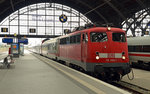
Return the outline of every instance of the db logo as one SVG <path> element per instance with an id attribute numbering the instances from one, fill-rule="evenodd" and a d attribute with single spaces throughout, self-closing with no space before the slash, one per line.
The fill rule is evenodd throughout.
<path id="1" fill-rule="evenodd" d="M 108 53 L 108 58 L 115 58 L 115 54 L 113 53 Z"/>

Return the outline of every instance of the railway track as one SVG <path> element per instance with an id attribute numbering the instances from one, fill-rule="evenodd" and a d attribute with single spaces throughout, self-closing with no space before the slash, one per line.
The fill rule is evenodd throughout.
<path id="1" fill-rule="evenodd" d="M 115 82 L 111 83 L 111 84 L 124 89 L 129 91 L 133 93 L 134 94 L 150 94 L 150 90 L 146 89 L 136 85 L 123 81 L 118 81 L 120 82 Z"/>

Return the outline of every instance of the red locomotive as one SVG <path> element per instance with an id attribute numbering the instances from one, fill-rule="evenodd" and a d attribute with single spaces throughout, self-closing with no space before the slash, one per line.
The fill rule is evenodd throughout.
<path id="1" fill-rule="evenodd" d="M 120 80 L 120 77 L 124 76 L 130 72 L 130 68 L 128 54 L 128 50 L 126 38 L 125 33 L 126 32 L 121 29 L 117 28 L 103 27 L 94 27 L 86 29 L 77 31 L 51 40 L 49 40 L 43 43 L 41 47 L 41 54 L 48 57 L 59 60 L 67 62 L 69 65 L 73 66 L 77 66 L 86 71 L 89 72 L 97 74 L 100 76 L 109 80 Z"/>

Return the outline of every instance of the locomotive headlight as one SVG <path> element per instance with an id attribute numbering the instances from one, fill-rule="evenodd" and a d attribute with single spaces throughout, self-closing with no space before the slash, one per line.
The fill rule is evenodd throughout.
<path id="1" fill-rule="evenodd" d="M 125 60 L 127 58 L 124 56 L 122 56 L 122 59 Z"/>
<path id="2" fill-rule="evenodd" d="M 111 29 L 111 27 L 107 27 L 107 30 L 110 31 Z"/>
<path id="3" fill-rule="evenodd" d="M 99 58 L 99 56 L 96 56 L 97 61 Z"/>

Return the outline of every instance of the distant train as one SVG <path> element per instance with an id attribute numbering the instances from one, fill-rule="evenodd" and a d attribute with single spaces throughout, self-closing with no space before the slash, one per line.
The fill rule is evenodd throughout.
<path id="1" fill-rule="evenodd" d="M 34 47 L 35 51 L 36 52 L 41 54 L 47 57 L 57 60 L 65 61 L 69 66 L 76 66 L 86 71 L 91 73 L 98 74 L 99 76 L 104 78 L 108 80 L 120 80 L 120 77 L 124 76 L 130 72 L 130 68 L 128 54 L 128 50 L 125 32 L 121 29 L 117 28 L 103 27 L 93 27 L 87 29 L 76 31 L 66 35 L 50 40 L 44 42 L 40 47 L 38 46 Z"/>
<path id="2" fill-rule="evenodd" d="M 129 54 L 130 62 L 132 62 L 133 67 L 134 66 L 138 66 L 144 68 L 146 68 L 147 65 L 149 69 L 150 63 L 150 36 L 145 36 L 143 37 L 137 37 L 129 38 L 127 39 L 128 43 Z"/>

